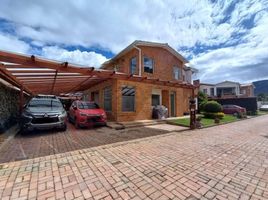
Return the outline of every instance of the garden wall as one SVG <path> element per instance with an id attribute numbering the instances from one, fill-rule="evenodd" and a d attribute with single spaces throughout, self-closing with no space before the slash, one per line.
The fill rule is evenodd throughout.
<path id="1" fill-rule="evenodd" d="M 18 118 L 19 112 L 19 91 L 9 87 L 0 82 L 0 133 L 2 133 L 11 126 L 16 123 Z"/>

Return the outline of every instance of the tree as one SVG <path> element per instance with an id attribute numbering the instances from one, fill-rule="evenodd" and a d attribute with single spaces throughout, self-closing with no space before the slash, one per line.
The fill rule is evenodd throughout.
<path id="1" fill-rule="evenodd" d="M 267 101 L 268 99 L 268 94 L 264 93 L 260 93 L 259 95 L 258 93 L 257 100 L 260 101 Z"/>
<path id="2" fill-rule="evenodd" d="M 201 111 L 203 111 L 204 105 L 208 102 L 208 98 L 207 94 L 203 93 L 205 92 L 199 91 L 198 94 L 198 109 L 199 113 Z"/>

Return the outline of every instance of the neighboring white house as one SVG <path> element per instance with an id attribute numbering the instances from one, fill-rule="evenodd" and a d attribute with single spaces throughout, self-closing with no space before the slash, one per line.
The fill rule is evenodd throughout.
<path id="1" fill-rule="evenodd" d="M 228 97 L 245 96 L 250 97 L 248 96 L 253 96 L 254 93 L 253 92 L 254 87 L 252 84 L 242 85 L 240 83 L 236 82 L 229 81 L 226 81 L 215 84 L 210 84 L 200 83 L 200 91 L 204 92 L 206 94 L 211 97 Z M 253 91 L 251 92 L 246 92 L 248 89 L 244 86 L 246 86 L 250 87 L 250 91 Z"/>
<path id="2" fill-rule="evenodd" d="M 209 96 L 215 96 L 215 91 L 214 93 L 215 87 L 216 86 L 212 84 L 200 83 L 200 85 L 199 90 L 203 92 Z"/>

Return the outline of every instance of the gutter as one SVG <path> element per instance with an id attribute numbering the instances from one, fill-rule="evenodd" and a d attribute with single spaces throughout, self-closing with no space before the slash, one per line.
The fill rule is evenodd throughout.
<path id="1" fill-rule="evenodd" d="M 135 47 L 139 52 L 139 76 L 141 76 L 141 70 L 142 66 L 141 68 L 142 64 L 141 60 L 142 58 L 142 54 L 141 49 L 134 45 L 134 49 Z"/>

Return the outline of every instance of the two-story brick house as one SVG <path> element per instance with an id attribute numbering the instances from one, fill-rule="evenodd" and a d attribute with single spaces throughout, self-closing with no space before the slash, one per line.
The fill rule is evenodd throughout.
<path id="1" fill-rule="evenodd" d="M 129 79 L 112 78 L 89 88 L 83 93 L 87 99 L 97 102 L 101 107 L 105 109 L 109 118 L 116 121 L 126 121 L 152 119 L 152 106 L 159 105 L 167 106 L 170 117 L 181 116 L 188 111 L 189 103 L 189 99 L 194 93 L 194 87 L 192 83 L 192 74 L 196 71 L 192 68 L 184 66 L 188 61 L 175 50 L 167 44 L 141 41 L 135 41 L 110 60 L 102 64 L 101 69 L 109 70 L 113 70 L 118 73 L 129 74 Z M 130 79 L 132 77 L 141 77 L 139 81 Z"/>

